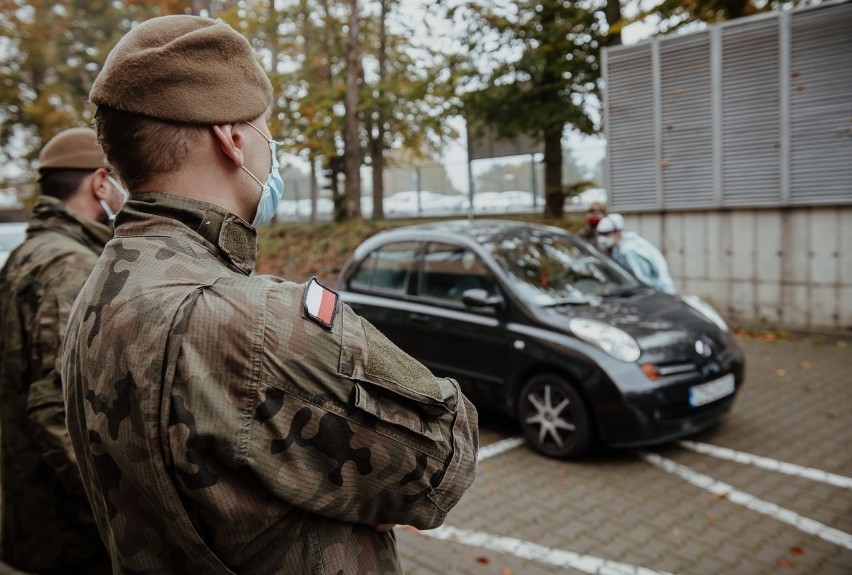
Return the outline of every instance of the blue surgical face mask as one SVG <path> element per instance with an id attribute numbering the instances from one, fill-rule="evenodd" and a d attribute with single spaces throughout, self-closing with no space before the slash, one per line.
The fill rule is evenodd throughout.
<path id="1" fill-rule="evenodd" d="M 277 146 L 278 142 L 269 138 L 261 131 L 249 122 L 245 122 L 250 126 L 268 141 L 272 160 L 269 174 L 265 183 L 261 183 L 259 179 L 243 166 L 241 168 L 263 188 L 252 224 L 255 228 L 272 220 L 276 213 L 284 192 L 284 183 L 280 175 L 277 154 Z"/>

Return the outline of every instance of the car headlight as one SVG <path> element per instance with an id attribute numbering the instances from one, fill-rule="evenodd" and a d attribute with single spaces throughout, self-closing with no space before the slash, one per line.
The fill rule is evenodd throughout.
<path id="1" fill-rule="evenodd" d="M 682 295 L 681 298 L 684 302 L 700 313 L 722 330 L 727 332 L 729 329 L 725 321 L 717 311 L 709 304 L 705 302 L 697 296 L 693 295 Z"/>
<path id="2" fill-rule="evenodd" d="M 587 342 L 597 346 L 616 359 L 627 362 L 635 362 L 639 357 L 641 352 L 638 344 L 632 337 L 622 330 L 599 321 L 585 318 L 572 318 L 569 323 L 570 330 L 580 338 Z"/>

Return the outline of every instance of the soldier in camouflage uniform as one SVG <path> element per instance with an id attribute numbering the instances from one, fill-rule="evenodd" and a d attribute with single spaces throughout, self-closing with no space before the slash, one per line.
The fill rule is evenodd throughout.
<path id="1" fill-rule="evenodd" d="M 69 429 L 91 503 L 117 574 L 340 574 L 401 572 L 392 525 L 406 523 L 425 530 L 439 525 L 474 479 L 478 439 L 476 411 L 451 379 L 436 378 L 314 280 L 302 285 L 254 273 L 257 227 L 271 218 L 283 190 L 278 174 L 275 147 L 266 123 L 272 96 L 271 86 L 245 39 L 225 24 L 193 16 L 166 16 L 134 27 L 113 49 L 92 88 L 98 133 L 110 162 L 132 194 L 118 218 L 116 232 L 72 310 L 63 359 Z"/>
<path id="2" fill-rule="evenodd" d="M 65 424 L 65 410 L 58 363 L 66 324 L 73 302 L 113 232 L 107 219 L 123 205 L 123 194 L 105 168 L 105 157 L 92 129 L 76 128 L 59 133 L 41 150 L 39 167 L 41 191 L 30 220 L 26 240 L 10 256 L 0 275 L 0 462 L 2 494 L 2 560 L 16 568 L 41 573 L 110 573 L 110 563 L 87 501 Z"/>

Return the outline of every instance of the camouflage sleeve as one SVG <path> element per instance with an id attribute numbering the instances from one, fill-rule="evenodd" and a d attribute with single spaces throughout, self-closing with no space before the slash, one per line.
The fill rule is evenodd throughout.
<path id="1" fill-rule="evenodd" d="M 40 282 L 42 292 L 36 311 L 29 350 L 34 379 L 31 383 L 27 399 L 27 414 L 32 426 L 33 435 L 45 463 L 52 467 L 67 488 L 73 492 L 83 492 L 76 460 L 67 430 L 65 408 L 60 372 L 61 350 L 69 315 L 74 301 L 94 264 L 94 254 L 91 259 L 75 254 L 67 261 L 57 262 L 49 277 L 43 277 Z"/>
<path id="2" fill-rule="evenodd" d="M 246 458 L 255 473 L 275 495 L 309 512 L 344 521 L 374 525 L 384 523 L 407 524 L 424 529 L 438 527 L 474 479 L 478 444 L 477 413 L 453 379 L 437 378 L 344 304 L 338 303 L 332 326 L 323 326 L 304 315 L 299 287 L 284 284 L 270 291 L 265 312 L 261 374 L 250 442 L 246 446 Z"/>

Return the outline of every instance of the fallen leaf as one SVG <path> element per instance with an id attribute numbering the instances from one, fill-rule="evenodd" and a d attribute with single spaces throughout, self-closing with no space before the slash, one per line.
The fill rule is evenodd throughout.
<path id="1" fill-rule="evenodd" d="M 803 360 L 800 364 L 801 369 L 809 369 L 813 367 L 813 365 L 811 361 L 807 360 Z"/>
<path id="2" fill-rule="evenodd" d="M 789 549 L 790 553 L 794 555 L 803 555 L 804 551 L 801 547 L 797 546 L 791 546 Z"/>
<path id="3" fill-rule="evenodd" d="M 780 559 L 779 562 L 779 566 L 783 567 L 784 568 L 793 568 L 794 566 L 793 562 L 787 559 Z"/>
<path id="4" fill-rule="evenodd" d="M 500 575 L 516 575 L 514 570 L 511 569 L 507 567 L 502 567 L 500 571 Z"/>
<path id="5" fill-rule="evenodd" d="M 718 500 L 725 499 L 728 497 L 728 493 L 713 493 L 713 497 Z"/>
<path id="6" fill-rule="evenodd" d="M 567 480 L 567 476 L 568 476 L 567 472 L 563 472 L 556 480 L 556 484 L 561 486 L 565 484 Z"/>
<path id="7" fill-rule="evenodd" d="M 486 557 L 482 556 L 480 556 L 475 559 L 477 563 L 484 565 L 486 565 L 490 564 L 490 559 Z"/>

